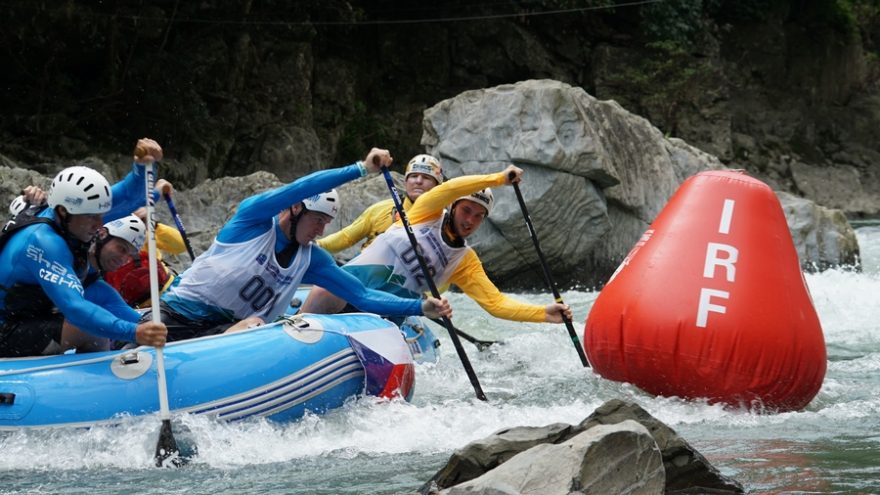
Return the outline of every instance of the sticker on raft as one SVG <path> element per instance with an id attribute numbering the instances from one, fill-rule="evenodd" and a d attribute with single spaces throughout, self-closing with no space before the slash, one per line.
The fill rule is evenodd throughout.
<path id="1" fill-rule="evenodd" d="M 386 329 L 378 329 L 348 335 L 349 341 L 365 370 L 365 394 L 391 399 L 397 397 L 410 401 L 414 388 L 415 375 L 413 358 L 407 347 L 400 346 L 400 333 L 394 326 Z"/>

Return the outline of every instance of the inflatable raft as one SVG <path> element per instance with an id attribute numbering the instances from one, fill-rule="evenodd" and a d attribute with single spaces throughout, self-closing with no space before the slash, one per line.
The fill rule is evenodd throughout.
<path id="1" fill-rule="evenodd" d="M 171 414 L 207 415 L 225 422 L 261 417 L 283 422 L 299 418 L 307 411 L 320 412 L 339 407 L 350 397 L 362 394 L 384 397 L 411 397 L 414 385 L 414 362 L 409 343 L 396 325 L 373 314 L 356 313 L 335 315 L 306 315 L 286 318 L 279 322 L 238 332 L 171 343 L 166 346 L 164 354 Z M 139 347 L 131 350 L 25 358 L 0 359 L 0 430 L 14 430 L 22 428 L 78 427 L 117 423 L 127 417 L 154 414 L 159 408 L 155 351 L 152 347 Z"/>
<path id="2" fill-rule="evenodd" d="M 424 317 L 409 316 L 400 323 L 400 328 L 409 347 L 415 363 L 435 363 L 440 359 L 438 350 L 440 342 L 428 325 Z M 286 312 L 290 316 L 297 314 L 300 308 L 310 293 L 311 285 L 306 285 L 300 287 L 295 293 Z"/>

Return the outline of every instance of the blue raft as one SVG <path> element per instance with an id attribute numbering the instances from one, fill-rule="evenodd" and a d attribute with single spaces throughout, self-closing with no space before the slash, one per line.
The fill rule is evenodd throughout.
<path id="1" fill-rule="evenodd" d="M 278 322 L 238 332 L 167 344 L 164 354 L 171 414 L 207 415 L 227 422 L 262 417 L 281 422 L 297 419 L 307 411 L 320 412 L 339 407 L 350 397 L 363 394 L 385 397 L 411 397 L 414 385 L 413 351 L 421 358 L 436 358 L 434 335 L 413 330 L 413 322 L 403 325 L 403 331 L 391 322 L 372 314 L 356 313 L 335 315 L 305 315 L 286 318 Z M 0 359 L 0 430 L 16 430 L 22 428 L 78 427 L 118 423 L 127 417 L 154 414 L 159 410 L 155 350 L 149 346 L 130 350 L 27 358 Z"/>
<path id="2" fill-rule="evenodd" d="M 435 336 L 424 318 L 411 316 L 404 319 L 399 325 L 416 363 L 436 363 L 439 359 L 438 348 L 441 342 Z M 287 310 L 287 315 L 295 315 L 309 295 L 311 288 L 310 284 L 297 289 Z"/>

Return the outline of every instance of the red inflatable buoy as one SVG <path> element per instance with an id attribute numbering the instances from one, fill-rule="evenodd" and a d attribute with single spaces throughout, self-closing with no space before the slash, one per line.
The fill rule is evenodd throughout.
<path id="1" fill-rule="evenodd" d="M 684 182 L 601 291 L 587 319 L 583 343 L 594 370 L 605 378 L 634 384 L 651 394 L 695 398 L 770 411 L 800 410 L 819 392 L 826 370 L 826 350 L 821 327 L 802 274 L 797 254 L 779 201 L 767 184 L 735 171 L 708 171 L 695 175 Z"/>

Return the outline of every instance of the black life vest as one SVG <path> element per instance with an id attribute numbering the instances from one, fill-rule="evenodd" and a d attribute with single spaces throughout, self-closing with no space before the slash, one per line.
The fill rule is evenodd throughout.
<path id="1" fill-rule="evenodd" d="M 26 227 L 36 224 L 48 224 L 61 236 L 65 239 L 74 256 L 74 265 L 84 289 L 98 278 L 97 274 L 88 274 L 88 243 L 68 239 L 61 227 L 50 218 L 34 216 L 42 210 L 30 208 L 20 213 L 5 225 L 0 233 L 0 253 L 13 235 Z M 0 286 L 4 300 L 4 306 L 0 311 L 4 320 L 9 321 L 37 317 L 58 311 L 54 304 L 39 285 L 17 283 L 10 287 Z"/>

